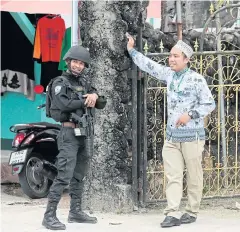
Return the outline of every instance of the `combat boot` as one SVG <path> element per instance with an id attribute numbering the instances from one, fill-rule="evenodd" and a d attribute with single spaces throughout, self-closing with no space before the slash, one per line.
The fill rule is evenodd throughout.
<path id="1" fill-rule="evenodd" d="M 46 211 L 44 215 L 43 221 L 42 222 L 43 227 L 44 225 L 47 229 L 54 230 L 65 230 L 66 228 L 65 224 L 61 223 L 56 216 L 57 204 L 55 203 L 48 203 Z"/>
<path id="2" fill-rule="evenodd" d="M 97 219 L 98 218 L 89 216 L 81 210 L 81 202 L 78 200 L 74 200 L 72 199 L 71 201 L 69 214 L 68 218 L 68 222 L 71 223 L 75 223 L 73 222 L 80 223 L 89 223 L 93 224 L 97 223 Z"/>

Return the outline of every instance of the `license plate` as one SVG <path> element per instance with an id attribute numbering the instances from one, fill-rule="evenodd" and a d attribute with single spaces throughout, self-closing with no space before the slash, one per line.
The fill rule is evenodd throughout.
<path id="1" fill-rule="evenodd" d="M 9 164 L 10 165 L 18 164 L 23 163 L 24 163 L 24 162 L 26 158 L 27 152 L 28 150 L 26 149 L 24 150 L 19 151 L 15 152 L 12 152 L 10 157 Z"/>

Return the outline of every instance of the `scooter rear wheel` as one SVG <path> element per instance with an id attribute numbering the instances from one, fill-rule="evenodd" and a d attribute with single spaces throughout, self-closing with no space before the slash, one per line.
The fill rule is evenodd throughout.
<path id="1" fill-rule="evenodd" d="M 39 153 L 32 152 L 30 156 L 28 158 L 23 168 L 23 169 L 19 175 L 19 181 L 24 193 L 29 197 L 33 199 L 37 199 L 46 197 L 48 195 L 50 187 L 52 183 L 52 181 L 47 178 L 48 177 L 42 175 L 42 174 L 35 171 L 35 167 L 39 164 L 37 163 L 44 159 L 43 158 Z"/>

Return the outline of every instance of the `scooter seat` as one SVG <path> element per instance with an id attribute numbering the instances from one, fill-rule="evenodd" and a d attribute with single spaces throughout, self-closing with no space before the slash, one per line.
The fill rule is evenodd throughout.
<path id="1" fill-rule="evenodd" d="M 59 124 L 50 123 L 46 122 L 38 122 L 36 123 L 29 123 L 29 125 L 38 126 L 38 125 L 42 126 L 46 126 L 48 128 L 56 129 L 60 129 L 61 127 L 61 125 Z"/>
<path id="2" fill-rule="evenodd" d="M 19 131 L 28 129 L 33 128 L 40 128 L 55 129 L 60 130 L 61 126 L 60 124 L 56 124 L 44 122 L 38 122 L 34 123 L 18 124 L 16 124 L 10 127 L 10 131 L 16 133 Z"/>

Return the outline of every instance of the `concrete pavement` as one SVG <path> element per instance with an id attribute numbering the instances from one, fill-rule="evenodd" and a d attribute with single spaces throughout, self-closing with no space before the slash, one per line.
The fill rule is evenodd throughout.
<path id="1" fill-rule="evenodd" d="M 165 218 L 162 214 L 162 209 L 150 209 L 142 213 L 122 214 L 118 214 L 98 212 L 93 212 L 93 215 L 98 217 L 99 223 L 94 225 L 84 224 L 71 224 L 67 223 L 68 210 L 69 206 L 69 199 L 66 193 L 61 200 L 57 214 L 60 220 L 64 223 L 66 223 L 67 228 L 66 232 L 73 232 L 77 231 L 86 232 L 156 232 L 165 230 L 183 232 L 211 232 L 240 231 L 240 210 L 229 207 L 229 206 L 234 205 L 235 199 L 230 203 L 226 203 L 226 207 L 223 205 L 219 205 L 215 207 L 207 207 L 203 206 L 200 214 L 196 223 L 170 228 L 164 229 L 160 227 L 160 222 Z M 2 190 L 1 203 L 2 210 L 1 221 L 2 232 L 13 232 L 17 231 L 21 232 L 44 231 L 50 231 L 41 226 L 42 219 L 45 209 L 46 199 L 36 200 L 30 200 L 23 196 L 19 197 L 7 195 Z"/>
<path id="2" fill-rule="evenodd" d="M 98 217 L 99 221 L 98 224 L 93 225 L 83 224 L 68 224 L 67 220 L 69 205 L 69 199 L 67 194 L 65 194 L 60 203 L 58 213 L 59 219 L 68 226 L 66 232 L 76 232 L 74 231 L 88 232 L 156 232 L 160 230 L 165 230 L 183 232 L 209 232 L 240 231 L 240 210 L 235 207 L 236 202 L 240 203 L 240 199 L 229 199 L 231 203 L 227 201 L 222 203 L 211 201 L 205 205 L 202 206 L 201 214 L 200 214 L 196 223 L 166 229 L 160 228 L 160 222 L 165 218 L 162 214 L 163 208 L 156 210 L 147 210 L 147 213 L 118 214 L 98 212 L 94 212 L 93 215 Z M 21 188 L 16 189 L 9 191 L 6 190 L 7 186 L 1 186 L 1 232 L 13 232 L 17 231 L 21 232 L 44 231 L 48 231 L 41 224 L 42 219 L 45 209 L 46 203 L 46 199 L 32 200 L 28 199 L 22 192 Z M 8 164 L 9 154 L 10 151 L 1 152 L 1 182 L 14 183 L 18 182 L 18 178 L 11 175 L 11 168 Z"/>
<path id="3" fill-rule="evenodd" d="M 203 212 L 199 217 L 196 223 L 172 228 L 164 229 L 160 227 L 159 223 L 163 220 L 163 215 L 151 212 L 143 215 L 139 214 L 125 215 L 121 215 L 105 214 L 95 213 L 94 216 L 98 216 L 99 223 L 94 225 L 82 224 L 74 224 L 76 223 L 69 224 L 66 219 L 68 214 L 67 209 L 60 209 L 58 213 L 60 221 L 66 224 L 68 232 L 74 232 L 76 231 L 87 232 L 155 232 L 162 230 L 193 232 L 212 232 L 239 231 L 240 227 L 240 218 L 223 218 L 217 217 L 206 212 Z M 44 211 L 44 207 L 34 206 L 23 206 L 17 205 L 13 206 L 3 206 L 4 213 L 2 215 L 2 232 L 13 232 L 17 231 L 21 232 L 48 231 L 41 224 Z"/>

